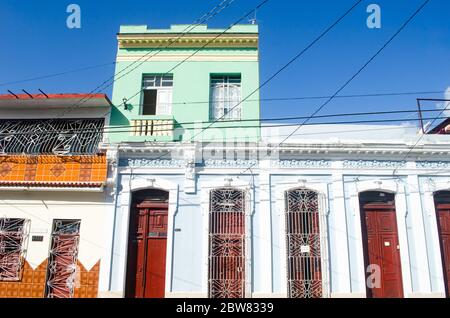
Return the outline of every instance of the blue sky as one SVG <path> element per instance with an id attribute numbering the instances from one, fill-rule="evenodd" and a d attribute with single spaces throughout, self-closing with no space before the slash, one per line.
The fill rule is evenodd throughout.
<path id="1" fill-rule="evenodd" d="M 4 83 L 106 63 L 113 63 L 116 52 L 116 34 L 120 24 L 147 24 L 154 28 L 165 28 L 171 24 L 192 23 L 220 1 L 206 0 L 182 0 L 162 1 L 140 0 L 116 1 L 99 0 L 45 1 L 21 0 L 0 0 L 0 33 L 2 44 L 0 51 L 0 93 L 7 93 L 7 88 L 18 93 L 22 88 L 35 94 L 39 88 L 49 93 L 74 92 L 89 92 L 113 74 L 114 66 L 110 65 L 68 75 L 17 84 L 2 85 Z M 371 0 L 365 1 L 349 16 L 306 54 L 262 90 L 261 97 L 266 98 L 330 95 L 376 52 L 424 0 Z M 432 0 L 401 34 L 342 94 L 360 94 L 419 91 L 443 91 L 450 86 L 450 23 L 448 17 L 450 10 L 450 0 Z M 270 0 L 257 14 L 260 27 L 261 81 L 265 80 L 305 46 L 356 1 L 307 0 L 291 1 Z M 331 113 L 369 111 L 382 111 L 396 109 L 414 109 L 416 104 L 415 97 L 434 97 L 443 98 L 443 94 L 433 95 L 347 99 L 336 99 L 320 113 Z M 262 117 L 306 116 L 322 103 L 318 100 L 262 102 Z M 227 27 L 243 14 L 260 2 L 259 0 L 236 0 L 231 6 L 208 23 L 214 27 Z M 71 3 L 80 4 L 82 12 L 82 29 L 76 30 L 66 28 L 66 7 Z M 382 29 L 369 29 L 366 25 L 366 7 L 372 3 L 380 4 L 382 11 Z M 111 87 L 104 92 L 111 94 Z"/>

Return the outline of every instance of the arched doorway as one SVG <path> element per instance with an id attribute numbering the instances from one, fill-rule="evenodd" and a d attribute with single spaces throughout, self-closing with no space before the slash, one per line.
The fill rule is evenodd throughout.
<path id="1" fill-rule="evenodd" d="M 285 191 L 285 210 L 287 253 L 287 279 L 288 297 L 293 298 L 319 298 L 323 297 L 322 268 L 321 243 L 321 232 L 319 204 L 319 196 L 317 192 L 302 188 Z"/>
<path id="2" fill-rule="evenodd" d="M 449 297 L 450 289 L 450 224 L 450 191 L 439 191 L 434 194 L 434 199 L 439 235 L 443 270 L 445 285 L 446 292 L 446 296 Z"/>
<path id="3" fill-rule="evenodd" d="M 209 298 L 245 298 L 245 278 L 246 274 L 245 269 L 245 218 L 246 196 L 245 191 L 233 188 L 221 188 L 210 191 L 209 218 L 209 244 L 208 293 Z"/>
<path id="4" fill-rule="evenodd" d="M 165 284 L 166 262 L 167 238 L 168 206 L 169 192 L 157 189 L 147 189 L 133 192 L 130 213 L 127 265 L 127 273 L 125 293 L 125 297 L 130 298 L 163 298 L 165 295 Z"/>
<path id="5" fill-rule="evenodd" d="M 361 215 L 361 222 L 365 264 L 367 297 L 372 298 L 403 298 L 403 290 L 400 251 L 396 213 L 395 200 L 395 194 L 379 191 L 368 191 L 359 193 L 359 199 Z"/>

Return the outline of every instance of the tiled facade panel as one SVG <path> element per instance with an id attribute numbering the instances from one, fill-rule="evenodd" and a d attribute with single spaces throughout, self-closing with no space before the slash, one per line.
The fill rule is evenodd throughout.
<path id="1" fill-rule="evenodd" d="M 31 267 L 25 260 L 21 280 L 17 282 L 0 282 L 0 298 L 43 298 L 45 295 L 45 289 L 47 265 L 48 261 L 44 260 L 34 271 Z M 77 265 L 76 286 L 74 293 L 74 298 L 96 298 L 98 293 L 98 286 L 100 266 L 100 261 L 97 262 L 90 271 L 87 271 L 83 265 L 78 261 Z"/>
<path id="2" fill-rule="evenodd" d="M 63 156 L 49 155 L 27 156 L 0 156 L 0 183 L 11 182 L 51 182 L 105 182 L 107 175 L 107 166 L 106 157 L 103 153 L 98 155 L 80 156 Z"/>

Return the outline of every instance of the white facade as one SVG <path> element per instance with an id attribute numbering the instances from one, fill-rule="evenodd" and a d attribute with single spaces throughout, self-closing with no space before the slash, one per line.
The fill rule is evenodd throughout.
<path id="1" fill-rule="evenodd" d="M 210 190 L 225 187 L 245 190 L 247 194 L 245 241 L 245 297 L 287 297 L 286 235 L 284 193 L 293 188 L 306 188 L 319 193 L 320 225 L 323 297 L 365 297 L 366 293 L 361 216 L 358 198 L 359 193 L 370 190 L 382 191 L 395 194 L 395 202 L 404 297 L 445 297 L 445 288 L 433 198 L 433 193 L 438 190 L 450 190 L 450 141 L 447 136 L 426 135 L 411 149 L 420 137 L 414 127 L 404 126 L 328 126 L 301 129 L 298 134 L 278 148 L 278 143 L 295 128 L 270 130 L 264 127 L 262 143 L 245 145 L 228 143 L 224 145 L 178 144 L 120 144 L 117 149 L 117 190 L 114 196 L 115 208 L 113 220 L 106 221 L 110 226 L 105 242 L 112 240 L 109 267 L 102 267 L 101 283 L 106 296 L 124 296 L 131 195 L 136 190 L 156 188 L 169 191 L 169 208 L 165 297 L 208 297 L 208 215 Z M 271 156 L 267 156 L 267 150 L 272 150 Z"/>

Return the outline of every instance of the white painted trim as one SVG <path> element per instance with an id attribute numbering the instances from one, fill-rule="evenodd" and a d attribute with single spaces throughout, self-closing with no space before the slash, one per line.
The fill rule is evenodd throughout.
<path id="1" fill-rule="evenodd" d="M 122 282 L 122 293 L 123 297 L 126 286 L 126 274 L 128 247 L 130 212 L 132 196 L 132 192 L 147 189 L 161 189 L 169 192 L 168 223 L 168 228 L 166 254 L 166 266 L 165 289 L 165 294 L 170 293 L 172 286 L 172 270 L 173 266 L 172 262 L 173 258 L 173 254 L 174 218 L 178 208 L 178 198 L 179 188 L 178 184 L 172 182 L 164 179 L 151 176 L 142 177 L 140 176 L 133 176 L 129 183 L 122 183 L 121 200 L 121 206 L 122 212 L 126 211 L 125 216 L 121 223 L 121 240 L 122 244 L 121 248 L 124 252 L 125 256 L 120 267 L 123 274 L 121 278 Z"/>
<path id="2" fill-rule="evenodd" d="M 282 269 L 280 273 L 281 284 L 284 291 L 284 297 L 288 298 L 287 275 L 288 277 L 287 254 L 286 222 L 285 217 L 286 212 L 285 199 L 285 193 L 290 190 L 301 188 L 303 188 L 314 191 L 318 193 L 319 206 L 320 226 L 321 265 L 322 267 L 322 283 L 323 297 L 326 298 L 330 296 L 330 283 L 329 278 L 330 274 L 328 248 L 328 210 L 328 187 L 327 183 L 309 182 L 306 176 L 302 182 L 298 181 L 288 182 L 275 186 L 275 198 L 276 210 L 278 213 L 280 228 L 280 241 L 284 245 L 281 249 L 281 263 Z"/>
<path id="3" fill-rule="evenodd" d="M 356 234 L 360 246 L 358 256 L 358 265 L 359 270 L 358 280 L 362 285 L 359 286 L 366 296 L 366 287 L 363 240 L 362 236 L 361 213 L 359 203 L 359 193 L 367 191 L 382 191 L 396 194 L 395 195 L 395 203 L 398 234 L 400 249 L 401 269 L 402 273 L 403 293 L 406 298 L 412 291 L 412 280 L 410 266 L 409 249 L 406 224 L 407 208 L 405 190 L 404 185 L 400 186 L 398 180 L 366 180 L 362 181 L 357 181 L 350 185 L 350 193 L 352 193 L 350 200 L 351 208 L 354 211 L 358 211 L 357 215 Z"/>
<path id="4" fill-rule="evenodd" d="M 332 225 L 329 227 L 329 231 L 333 233 L 334 241 L 331 246 L 338 247 L 339 251 L 335 251 L 335 255 L 340 255 L 332 260 L 335 266 L 332 271 L 336 277 L 332 279 L 337 282 L 337 288 L 335 285 L 333 289 L 339 291 L 339 293 L 351 293 L 351 284 L 350 261 L 347 222 L 347 211 L 345 203 L 345 196 L 344 177 L 342 173 L 336 172 L 332 174 L 332 182 L 331 186 L 332 190 L 332 207 L 330 207 L 330 214 L 328 222 Z M 342 162 L 335 162 L 334 166 L 340 166 Z"/>
<path id="5" fill-rule="evenodd" d="M 260 243 L 262 248 L 259 252 L 260 256 L 259 259 L 260 269 L 259 276 L 261 280 L 261 293 L 270 295 L 273 290 L 272 274 L 273 268 L 272 264 L 273 262 L 272 237 L 271 226 L 271 215 L 272 211 L 271 202 L 271 184 L 270 180 L 271 176 L 269 172 L 264 171 L 259 173 L 259 217 Z M 257 297 L 255 292 L 252 297 Z"/>
<path id="6" fill-rule="evenodd" d="M 222 61 L 239 62 L 258 62 L 258 55 L 234 55 L 236 56 L 228 55 L 197 55 L 190 57 L 190 55 L 180 54 L 175 55 L 175 54 L 168 55 L 164 54 L 153 55 L 151 61 L 182 61 L 189 57 L 189 61 L 200 61 L 205 62 L 209 61 L 214 62 Z M 116 60 L 117 62 L 132 61 L 137 61 L 142 59 L 146 55 L 139 55 L 135 54 L 133 55 L 118 55 Z"/>
<path id="7" fill-rule="evenodd" d="M 442 254 L 437 217 L 437 213 L 434 201 L 434 193 L 440 191 L 450 191 L 450 178 L 430 178 L 428 182 L 424 182 L 423 205 L 424 203 L 423 216 L 429 218 L 430 231 L 431 237 L 426 238 L 432 241 L 429 244 L 436 247 L 436 252 L 431 255 L 428 254 L 428 257 L 433 259 L 433 263 L 436 264 L 437 276 L 439 283 L 438 287 L 439 293 L 445 293 L 446 285 L 445 287 L 444 271 L 442 264 Z"/>
<path id="8" fill-rule="evenodd" d="M 0 187 L 0 193 L 1 191 L 18 192 L 84 192 L 99 193 L 104 191 L 104 186 L 91 188 L 89 187 L 27 187 L 19 186 L 17 187 Z"/>
<path id="9" fill-rule="evenodd" d="M 209 250 L 209 212 L 210 192 L 216 188 L 231 187 L 245 191 L 246 195 L 245 226 L 245 261 L 246 265 L 245 270 L 245 298 L 252 298 L 252 262 L 251 255 L 252 249 L 251 238 L 252 228 L 251 217 L 254 212 L 254 189 L 249 182 L 243 181 L 242 180 L 224 175 L 222 178 L 217 178 L 216 180 L 207 182 L 202 182 L 200 186 L 201 190 L 201 208 L 204 227 L 202 250 L 203 251 L 202 282 L 202 291 L 204 297 L 208 297 L 208 280 Z"/>
<path id="10" fill-rule="evenodd" d="M 411 189 L 417 189 L 417 191 L 411 190 L 409 192 L 409 202 L 410 210 L 409 214 L 411 222 L 410 228 L 414 236 L 414 241 L 415 260 L 416 266 L 410 270 L 417 276 L 418 284 L 418 288 L 414 288 L 414 293 L 428 294 L 432 291 L 428 255 L 426 240 L 426 236 L 424 224 L 422 202 L 419 188 L 419 179 L 417 175 L 412 174 L 407 176 L 408 188 Z"/>
<path id="11" fill-rule="evenodd" d="M 366 298 L 366 294 L 364 293 L 331 293 L 330 299 L 331 298 L 343 298 L 341 299 L 348 298 Z"/>

